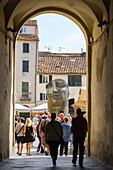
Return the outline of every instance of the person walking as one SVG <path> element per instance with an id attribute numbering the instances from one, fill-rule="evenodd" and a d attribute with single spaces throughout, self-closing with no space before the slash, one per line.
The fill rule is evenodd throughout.
<path id="1" fill-rule="evenodd" d="M 41 143 L 41 133 L 39 133 L 39 127 L 41 123 L 42 119 L 43 118 L 40 118 L 38 123 L 36 127 L 37 137 L 39 140 L 39 142 L 37 148 L 37 152 L 39 152 L 40 150 L 41 147 L 41 150 L 43 149 Z"/>
<path id="2" fill-rule="evenodd" d="M 22 116 L 19 122 L 16 126 L 15 130 L 17 138 L 17 150 L 18 148 L 17 154 L 21 156 L 22 151 L 23 147 L 24 139 L 24 122 L 25 120 Z M 20 148 L 20 144 L 21 142 L 21 146 Z"/>
<path id="3" fill-rule="evenodd" d="M 76 111 L 77 115 L 77 117 L 73 118 L 72 121 L 72 125 L 71 130 L 73 134 L 73 148 L 74 146 L 73 154 L 73 158 L 72 162 L 75 166 L 76 164 L 77 158 L 78 146 L 79 144 L 79 166 L 82 167 L 83 167 L 83 163 L 84 151 L 84 143 L 87 131 L 87 122 L 86 118 L 84 118 L 80 108 L 79 107 Z"/>
<path id="4" fill-rule="evenodd" d="M 15 129 L 17 124 L 18 124 L 18 120 L 16 116 L 15 119 Z M 15 142 L 17 139 L 17 134 L 15 130 Z"/>
<path id="5" fill-rule="evenodd" d="M 47 142 L 49 145 L 50 153 L 53 163 L 54 167 L 56 164 L 56 162 L 58 153 L 58 149 L 61 137 L 63 136 L 63 131 L 61 123 L 55 120 L 56 116 L 56 113 L 52 113 L 51 116 L 51 120 L 46 126 L 46 130 L 45 134 Z"/>
<path id="6" fill-rule="evenodd" d="M 41 135 L 41 143 L 43 150 L 44 151 L 46 156 L 48 156 L 49 152 L 49 146 L 46 141 L 45 133 L 46 129 L 46 126 L 50 120 L 51 116 L 49 113 L 48 116 L 43 119 L 39 127 L 39 132 Z M 47 149 L 46 151 L 46 147 L 47 145 Z"/>
<path id="7" fill-rule="evenodd" d="M 26 121 L 24 128 L 25 139 L 26 147 L 27 152 L 26 155 L 31 156 L 30 151 L 32 142 L 35 140 L 34 135 L 34 126 L 31 125 L 31 119 L 29 118 L 27 118 Z"/>
<path id="8" fill-rule="evenodd" d="M 64 155 L 63 154 L 63 150 L 65 147 L 65 156 L 69 155 L 68 154 L 68 144 L 70 139 L 71 131 L 71 124 L 69 123 L 69 119 L 66 115 L 64 118 L 64 123 L 62 123 L 63 131 L 63 137 L 64 141 L 63 139 L 60 146 L 60 156 Z"/>

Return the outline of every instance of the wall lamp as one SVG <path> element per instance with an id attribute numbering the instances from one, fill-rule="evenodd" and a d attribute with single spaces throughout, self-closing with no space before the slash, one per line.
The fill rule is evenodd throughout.
<path id="1" fill-rule="evenodd" d="M 103 25 L 108 25 L 110 23 L 108 22 L 105 20 L 103 21 L 96 26 L 101 27 L 101 30 Z"/>
<path id="2" fill-rule="evenodd" d="M 9 31 L 13 33 L 15 38 L 17 34 L 17 32 L 15 30 L 10 27 L 6 29 L 8 30 L 6 31 Z"/>
<path id="3" fill-rule="evenodd" d="M 6 29 L 8 30 L 6 31 L 9 31 L 15 33 L 16 31 L 10 27 Z"/>

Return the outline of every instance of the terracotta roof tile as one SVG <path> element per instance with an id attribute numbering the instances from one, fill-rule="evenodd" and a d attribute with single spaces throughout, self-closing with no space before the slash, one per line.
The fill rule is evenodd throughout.
<path id="1" fill-rule="evenodd" d="M 25 34 L 21 33 L 19 34 L 18 35 L 17 40 L 39 40 L 38 36 L 35 34 Z"/>
<path id="2" fill-rule="evenodd" d="M 29 20 L 26 22 L 25 23 L 24 25 L 37 26 L 37 20 Z"/>
<path id="3" fill-rule="evenodd" d="M 57 53 L 43 52 L 39 52 L 39 59 L 38 57 L 39 62 L 38 73 L 42 74 L 46 73 L 47 74 L 51 73 L 56 74 L 60 73 L 61 74 L 86 74 L 86 53 L 81 53 L 83 54 L 79 53 L 80 54 L 74 53 Z"/>

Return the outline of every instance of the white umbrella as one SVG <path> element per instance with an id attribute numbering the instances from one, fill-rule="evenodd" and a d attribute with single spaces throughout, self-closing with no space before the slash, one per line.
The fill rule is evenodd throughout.
<path id="1" fill-rule="evenodd" d="M 85 87 L 81 87 L 79 91 L 78 99 L 75 103 L 76 106 L 82 107 L 86 107 L 86 85 Z"/>
<path id="2" fill-rule="evenodd" d="M 48 106 L 47 103 L 42 103 L 44 104 L 41 104 L 33 108 L 32 107 L 32 111 L 47 111 L 48 110 Z"/>
<path id="3" fill-rule="evenodd" d="M 15 110 L 17 111 L 19 111 L 24 112 L 22 111 L 26 112 L 24 111 L 28 112 L 31 110 L 27 107 L 20 104 L 15 104 Z"/>

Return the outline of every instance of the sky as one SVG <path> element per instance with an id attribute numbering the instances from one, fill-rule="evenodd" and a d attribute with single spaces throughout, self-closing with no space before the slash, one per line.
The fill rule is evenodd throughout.
<path id="1" fill-rule="evenodd" d="M 57 52 L 66 53 L 81 53 L 81 48 L 83 48 L 83 51 L 86 52 L 86 44 L 84 36 L 82 32 L 78 26 L 72 21 L 66 17 L 63 16 L 58 14 L 42 14 L 33 18 L 31 18 L 37 20 L 38 27 L 39 33 L 39 40 L 40 38 L 39 45 L 39 51 L 47 51 L 54 52 L 59 53 Z"/>

